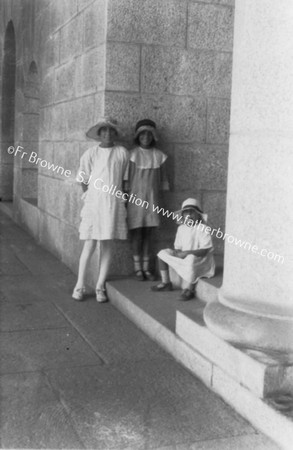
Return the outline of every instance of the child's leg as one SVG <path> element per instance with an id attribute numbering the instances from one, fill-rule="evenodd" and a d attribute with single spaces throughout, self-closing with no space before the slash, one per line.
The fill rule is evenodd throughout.
<path id="1" fill-rule="evenodd" d="M 88 264 L 95 250 L 97 241 L 95 240 L 86 240 L 84 243 L 83 249 L 80 258 L 79 262 L 78 279 L 76 285 L 76 289 L 84 287 L 85 283 L 86 269 L 87 271 Z"/>
<path id="2" fill-rule="evenodd" d="M 142 228 L 138 228 L 130 230 L 131 241 L 132 247 L 132 252 L 134 265 L 134 269 L 137 279 L 142 281 L 144 278 L 142 270 L 141 258 L 142 246 Z"/>
<path id="3" fill-rule="evenodd" d="M 143 264 L 142 268 L 145 276 L 148 280 L 154 281 L 155 277 L 150 271 L 150 262 L 151 246 L 153 234 L 153 228 L 155 227 L 145 227 L 143 228 L 142 229 L 142 252 Z"/>
<path id="4" fill-rule="evenodd" d="M 168 264 L 163 261 L 159 258 L 159 269 L 161 277 L 161 283 L 151 288 L 154 291 L 164 291 L 164 290 L 168 291 L 172 290 L 172 285 L 170 281 L 169 274 L 169 269 Z"/>
<path id="5" fill-rule="evenodd" d="M 111 262 L 112 250 L 112 241 L 110 240 L 103 240 L 101 241 L 100 242 L 100 262 L 99 275 L 98 280 L 96 285 L 96 289 L 100 290 L 104 290 L 105 288 L 105 283 L 107 276 L 109 272 Z"/>
<path id="6" fill-rule="evenodd" d="M 166 284 L 169 283 L 170 283 L 169 270 L 168 264 L 163 261 L 159 258 L 159 269 L 161 277 L 162 283 Z"/>

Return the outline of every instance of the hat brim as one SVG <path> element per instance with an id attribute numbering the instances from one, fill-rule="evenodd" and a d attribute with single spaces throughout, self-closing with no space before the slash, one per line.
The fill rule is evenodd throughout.
<path id="1" fill-rule="evenodd" d="M 184 207 L 184 208 L 174 212 L 174 216 L 182 216 L 183 212 L 190 209 L 194 209 L 201 217 L 204 222 L 206 222 L 208 218 L 208 215 L 204 213 L 198 208 L 194 206 L 190 205 L 190 206 L 188 205 Z"/>
<path id="2" fill-rule="evenodd" d="M 146 131 L 150 131 L 152 134 L 153 138 L 156 142 L 158 141 L 158 137 L 157 132 L 155 128 L 149 125 L 143 125 L 136 130 L 135 135 L 135 140 L 138 137 L 141 132 Z"/>
<path id="3" fill-rule="evenodd" d="M 86 132 L 86 136 L 91 139 L 97 140 L 99 141 L 100 139 L 98 134 L 100 129 L 103 127 L 108 127 L 114 128 L 118 136 L 119 132 L 119 129 L 116 124 L 113 123 L 109 121 L 101 121 L 103 122 L 98 122 L 97 124 L 93 126 Z"/>

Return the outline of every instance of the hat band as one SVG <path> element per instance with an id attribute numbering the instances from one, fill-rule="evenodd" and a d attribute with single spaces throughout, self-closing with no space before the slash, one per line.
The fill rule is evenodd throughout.
<path id="1" fill-rule="evenodd" d="M 201 213 L 202 215 L 203 211 L 197 206 L 193 205 L 185 205 L 182 209 L 182 211 L 190 209 L 194 209 Z"/>

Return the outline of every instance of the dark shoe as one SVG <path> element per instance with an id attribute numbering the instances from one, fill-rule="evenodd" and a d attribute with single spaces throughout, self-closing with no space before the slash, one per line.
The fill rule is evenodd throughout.
<path id="1" fill-rule="evenodd" d="M 141 270 L 139 270 L 135 272 L 135 279 L 139 281 L 143 281 L 145 280 L 143 271 Z"/>
<path id="2" fill-rule="evenodd" d="M 193 299 L 195 297 L 194 292 L 189 289 L 184 289 L 181 294 L 179 298 L 180 301 L 187 301 Z"/>
<path id="3" fill-rule="evenodd" d="M 173 290 L 172 283 L 170 282 L 166 283 L 161 283 L 157 285 L 151 287 L 151 290 L 155 292 L 166 291 L 171 291 Z"/>
<path id="4" fill-rule="evenodd" d="M 150 281 L 154 281 L 156 280 L 156 276 L 149 271 L 147 270 L 148 271 L 143 271 L 143 274 L 146 280 Z"/>

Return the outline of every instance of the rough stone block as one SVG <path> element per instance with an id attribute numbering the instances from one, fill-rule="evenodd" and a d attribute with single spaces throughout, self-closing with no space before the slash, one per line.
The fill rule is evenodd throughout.
<path id="1" fill-rule="evenodd" d="M 50 172 L 52 176 L 56 177 L 69 182 L 74 180 L 76 172 L 79 166 L 79 147 L 77 143 L 72 143 L 65 142 L 61 143 L 54 143 L 54 164 L 60 166 L 64 168 L 64 172 L 67 170 L 71 172 L 71 175 L 67 174 L 61 174 L 61 170 L 59 173 L 54 172 Z"/>
<path id="2" fill-rule="evenodd" d="M 65 135 L 67 130 L 66 125 L 68 118 L 67 112 L 71 105 L 71 102 L 65 102 L 67 103 L 54 105 L 52 109 L 52 121 L 49 125 L 49 138 L 46 140 L 64 140 Z M 71 114 L 77 113 L 73 110 L 71 110 Z"/>
<path id="3" fill-rule="evenodd" d="M 81 252 L 83 243 L 84 242 L 79 240 L 79 234 L 77 229 L 79 224 L 76 224 L 73 228 L 72 224 L 64 224 L 64 231 L 62 234 L 62 245 L 63 249 L 62 256 L 62 260 L 74 273 L 78 273 L 79 256 Z M 93 286 L 95 286 L 96 281 L 95 279 Z M 79 220 L 79 214 L 78 217 Z"/>
<path id="4" fill-rule="evenodd" d="M 108 34 L 107 39 L 112 40 L 130 42 L 151 43 L 161 45 L 185 47 L 186 37 L 186 29 L 187 25 L 186 20 L 187 15 L 186 12 L 187 5 L 185 1 L 177 0 L 163 0 L 159 2 L 156 0 L 126 0 L 122 2 L 119 0 L 110 0 L 108 8 Z"/>
<path id="5" fill-rule="evenodd" d="M 228 146 L 202 145 L 196 145 L 192 150 L 191 156 L 192 166 L 196 168 L 195 177 L 197 177 L 198 189 L 216 190 L 226 190 L 227 171 L 228 159 Z"/>
<path id="6" fill-rule="evenodd" d="M 39 237 L 39 209 L 34 205 L 22 199 L 21 200 L 19 205 L 20 219 L 21 223 L 24 228 L 28 230 L 31 235 L 33 236 L 36 241 L 38 241 Z"/>
<path id="7" fill-rule="evenodd" d="M 219 227 L 224 234 L 225 230 L 225 222 L 226 200 L 226 192 L 212 192 L 204 191 L 202 194 L 202 206 L 204 210 L 208 215 L 208 225 L 213 229 L 214 227 L 217 231 Z M 216 253 L 223 253 L 224 247 L 224 241 L 219 237 L 215 237 L 215 232 L 213 235 L 213 243 Z"/>
<path id="8" fill-rule="evenodd" d="M 188 46 L 194 48 L 209 49 L 225 51 L 232 51 L 233 39 L 233 31 L 234 9 L 235 8 L 226 6 L 208 4 L 204 5 L 200 3 L 190 3 L 188 11 Z"/>
<path id="9" fill-rule="evenodd" d="M 80 11 L 87 7 L 88 6 L 92 3 L 93 3 L 94 0 L 77 0 L 77 2 L 78 10 Z"/>
<path id="10" fill-rule="evenodd" d="M 228 150 L 227 146 L 217 146 L 201 144 L 185 145 L 179 144 L 175 146 L 174 158 L 175 164 L 174 170 L 175 174 L 175 189 L 180 190 L 218 190 L 216 189 L 225 190 L 226 188 Z"/>
<path id="11" fill-rule="evenodd" d="M 46 142 L 40 142 L 40 143 L 38 147 L 39 148 L 33 149 L 38 155 L 42 160 L 45 160 L 51 163 L 55 160 L 54 159 L 53 142 L 48 142 L 44 141 Z M 45 167 L 38 166 L 39 175 L 40 174 L 48 175 L 48 169 L 49 168 Z M 31 166 L 32 163 L 27 163 Z"/>
<path id="12" fill-rule="evenodd" d="M 42 79 L 48 71 L 52 70 L 53 67 L 58 65 L 60 60 L 60 32 L 55 34 L 50 34 L 46 40 L 42 37 L 40 46 L 36 49 L 37 53 L 44 55 L 41 62 L 40 72 Z"/>
<path id="13" fill-rule="evenodd" d="M 39 134 L 40 140 L 48 140 L 48 141 L 55 138 L 55 131 L 53 127 L 53 119 L 54 113 L 53 115 L 54 107 L 52 106 L 48 107 L 45 107 L 40 110 L 39 123 Z"/>
<path id="14" fill-rule="evenodd" d="M 28 113 L 24 114 L 23 127 L 24 125 L 23 134 L 23 140 L 25 141 L 36 140 L 37 142 L 39 135 L 39 114 L 35 114 Z"/>
<path id="15" fill-rule="evenodd" d="M 102 45 L 87 53 L 86 53 L 76 60 L 75 63 L 77 65 L 77 69 L 76 90 L 78 95 L 85 95 L 99 90 L 103 90 L 105 85 L 105 47 L 106 46 Z"/>
<path id="16" fill-rule="evenodd" d="M 84 48 L 86 49 L 90 47 L 98 46 L 100 44 L 105 43 L 106 39 L 106 10 L 107 8 L 105 0 L 97 0 L 84 10 L 84 28 L 83 32 L 84 44 Z"/>
<path id="17" fill-rule="evenodd" d="M 54 100 L 55 84 L 55 76 L 54 71 L 50 71 L 45 75 L 43 79 L 42 84 L 40 91 L 40 105 L 43 106 L 49 105 L 53 104 Z"/>
<path id="18" fill-rule="evenodd" d="M 27 97 L 25 100 L 24 105 L 24 113 L 38 114 L 39 112 L 39 98 L 31 98 Z"/>
<path id="19" fill-rule="evenodd" d="M 121 43 L 117 43 L 107 42 L 106 75 L 106 89 L 122 91 L 139 91 L 140 65 L 140 45 L 129 45 Z"/>
<path id="20" fill-rule="evenodd" d="M 1 142 L 1 152 L 0 157 L 1 165 L 4 164 L 14 164 L 14 160 L 15 158 L 14 154 L 12 154 L 8 153 L 8 149 L 12 144 L 9 142 Z M 15 145 L 12 146 L 15 148 Z"/>
<path id="21" fill-rule="evenodd" d="M 200 0 L 200 3 L 204 3 L 220 5 L 234 6 L 235 4 L 235 0 Z M 195 2 L 198 2 L 198 0 L 195 0 Z"/>
<path id="22" fill-rule="evenodd" d="M 218 144 L 228 144 L 229 139 L 230 121 L 230 99 L 212 99 L 208 99 L 207 127 L 207 143 Z"/>
<path id="23" fill-rule="evenodd" d="M 142 92 L 159 94 L 163 92 L 171 94 L 182 95 L 229 97 L 231 89 L 231 78 L 232 58 L 230 53 L 216 53 L 213 51 L 203 51 L 190 49 L 186 50 L 173 47 L 161 47 L 143 46 L 142 51 Z"/>
<path id="24" fill-rule="evenodd" d="M 75 96 L 76 74 L 76 60 L 71 60 L 55 70 L 55 102 L 59 102 L 63 100 L 67 100 Z"/>
<path id="25" fill-rule="evenodd" d="M 58 219 L 48 214 L 44 211 L 40 211 L 40 215 L 39 238 L 43 246 L 60 259 L 62 259 L 62 255 L 64 250 L 63 247 L 61 231 L 62 229 L 62 222 Z M 41 205 L 39 201 L 39 208 L 43 209 Z M 42 198 L 39 195 L 39 200 Z M 40 185 L 39 188 L 40 191 Z"/>
<path id="26" fill-rule="evenodd" d="M 67 102 L 64 106 L 64 117 L 63 122 L 66 128 L 66 139 L 70 141 L 75 140 L 84 141 L 85 133 L 95 122 L 96 113 L 95 106 L 95 98 L 92 96 L 85 97 L 79 98 L 71 102 Z"/>
<path id="27" fill-rule="evenodd" d="M 80 191 L 78 195 L 77 186 L 63 183 L 62 188 L 62 196 L 60 197 L 59 206 L 60 217 L 62 221 L 68 224 L 77 228 L 79 224 L 80 220 L 80 210 L 81 208 Z"/>
<path id="28" fill-rule="evenodd" d="M 22 169 L 21 173 L 22 181 L 22 190 L 20 194 L 21 194 L 22 198 L 37 198 L 38 192 L 38 171 L 37 167 L 31 167 L 33 168 Z"/>
<path id="29" fill-rule="evenodd" d="M 174 189 L 182 191 L 197 189 L 198 184 L 196 175 L 198 170 L 198 165 L 193 166 L 192 156 L 192 152 L 190 147 L 186 145 L 175 145 L 174 160 Z"/>
<path id="30" fill-rule="evenodd" d="M 40 175 L 38 179 L 38 205 L 41 210 L 50 214 L 56 218 L 61 219 L 63 213 L 62 208 L 62 197 L 59 192 L 63 192 L 63 182 L 57 179 L 51 178 L 47 176 Z"/>
<path id="31" fill-rule="evenodd" d="M 145 117 L 149 117 L 156 121 L 160 138 L 166 142 L 174 140 L 186 142 L 191 141 L 204 142 L 205 138 L 206 116 L 206 103 L 205 99 L 199 98 L 172 96 L 135 96 L 109 92 L 105 94 L 105 114 L 114 115 L 121 124 L 123 131 L 123 137 L 130 139 L 133 135 L 133 128 L 136 121 Z"/>
<path id="32" fill-rule="evenodd" d="M 80 15 L 73 19 L 61 29 L 60 34 L 61 32 L 60 39 L 60 61 L 61 63 L 81 53 L 83 45 L 83 22 Z"/>
<path id="33" fill-rule="evenodd" d="M 11 184 L 12 184 L 13 178 L 13 167 L 14 169 L 13 163 L 9 164 L 5 163 L 7 164 L 1 164 L 1 185 L 3 186 L 7 186 Z"/>
<path id="34" fill-rule="evenodd" d="M 50 16 L 52 30 L 55 30 L 61 27 L 64 23 L 68 22 L 71 18 L 77 14 L 77 0 L 65 0 L 60 2 L 56 1 L 50 2 L 50 6 L 49 10 L 51 17 Z"/>

